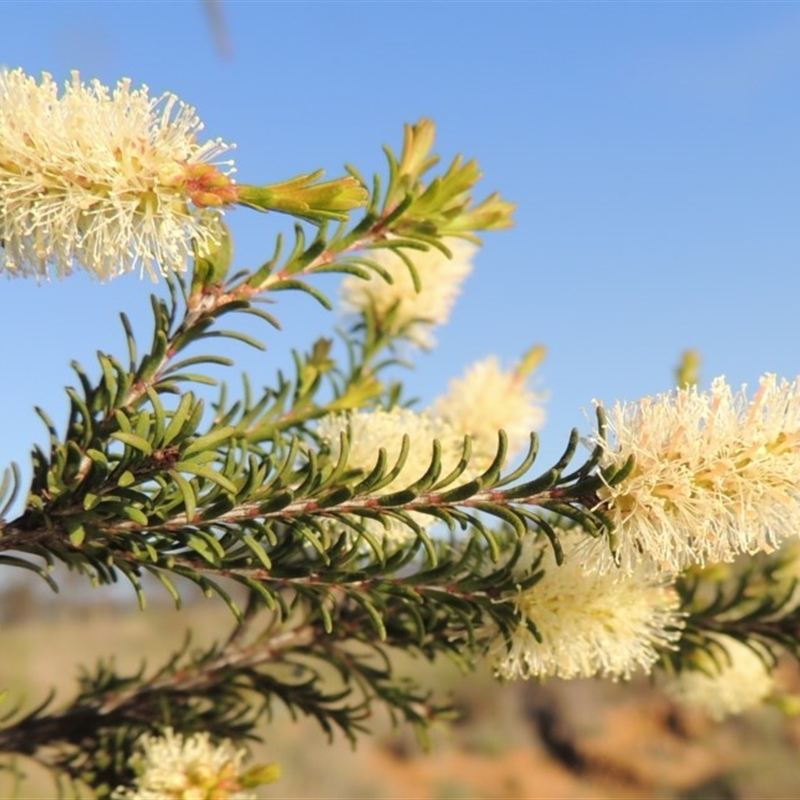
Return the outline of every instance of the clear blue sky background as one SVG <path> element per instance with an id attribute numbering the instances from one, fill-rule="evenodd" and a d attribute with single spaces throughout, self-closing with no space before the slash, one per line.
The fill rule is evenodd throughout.
<path id="1" fill-rule="evenodd" d="M 797 321 L 800 283 L 800 3 L 686 3 L 222 2 L 233 55 L 219 56 L 205 8 L 197 2 L 26 2 L 0 3 L 0 63 L 35 73 L 47 70 L 63 83 L 72 68 L 112 84 L 125 75 L 157 94 L 170 90 L 197 107 L 209 135 L 237 143 L 238 178 L 245 183 L 273 182 L 323 166 L 334 175 L 346 160 L 368 174 L 383 167 L 381 143 L 400 146 L 402 123 L 430 115 L 439 125 L 438 149 L 448 159 L 458 152 L 478 159 L 484 172 L 483 194 L 496 190 L 518 204 L 515 229 L 489 235 L 450 325 L 439 332 L 439 348 L 421 360 L 408 385 L 427 402 L 471 361 L 494 352 L 509 364 L 531 344 L 543 341 L 550 351 L 539 384 L 550 393 L 541 467 L 558 454 L 574 424 L 588 433 L 590 400 L 634 399 L 670 388 L 680 352 L 690 346 L 702 351 L 704 379 L 723 373 L 733 383 L 755 383 L 766 370 L 793 378 L 800 370 Z M 27 475 L 28 448 L 46 436 L 31 407 L 39 404 L 63 425 L 71 358 L 96 371 L 95 350 L 125 354 L 117 314 L 124 309 L 147 339 L 150 284 L 131 274 L 102 286 L 80 275 L 40 286 L 24 280 L 0 280 L 0 462 L 20 461 Z M 264 329 L 267 353 L 236 349 L 237 367 L 267 384 L 292 346 L 304 346 L 337 322 L 306 298 L 281 294 L 274 309 L 285 330 Z M 228 216 L 237 241 L 237 267 L 255 266 L 268 255 L 280 220 L 238 210 Z"/>

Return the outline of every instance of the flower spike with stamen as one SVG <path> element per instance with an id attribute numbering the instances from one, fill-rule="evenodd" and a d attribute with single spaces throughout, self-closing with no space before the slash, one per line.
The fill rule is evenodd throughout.
<path id="1" fill-rule="evenodd" d="M 429 350 L 435 342 L 431 329 L 446 322 L 460 290 L 462 282 L 472 270 L 472 260 L 477 249 L 475 245 L 462 239 L 447 236 L 442 243 L 451 251 L 452 258 L 433 246 L 428 251 L 405 250 L 404 254 L 412 261 L 419 278 L 420 288 L 416 288 L 408 266 L 400 255 L 387 248 L 371 252 L 369 257 L 390 274 L 392 284 L 375 275 L 368 279 L 350 275 L 342 282 L 341 291 L 344 310 L 350 313 L 366 312 L 370 308 L 381 331 L 388 334 L 405 338 L 415 345 Z"/>
<path id="2" fill-rule="evenodd" d="M 461 377 L 450 381 L 447 394 L 437 399 L 432 411 L 446 420 L 458 430 L 472 437 L 474 466 L 488 467 L 496 455 L 498 430 L 504 430 L 508 437 L 509 452 L 514 455 L 522 451 L 529 441 L 531 432 L 539 431 L 546 417 L 542 405 L 543 395 L 530 390 L 526 384 L 528 375 L 544 356 L 544 348 L 538 345 L 530 351 L 523 363 L 511 370 L 503 370 L 496 356 L 491 356 L 472 364 Z"/>
<path id="3" fill-rule="evenodd" d="M 396 407 L 388 411 L 382 409 L 354 411 L 348 414 L 331 414 L 321 419 L 317 429 L 318 436 L 329 448 L 334 459 L 338 459 L 341 451 L 341 433 L 349 433 L 350 443 L 347 466 L 368 473 L 374 468 L 381 448 L 385 450 L 388 463 L 393 465 L 402 453 L 404 436 L 409 438 L 408 457 L 396 477 L 378 491 L 376 495 L 385 495 L 405 488 L 423 476 L 430 464 L 434 439 L 441 443 L 442 473 L 447 474 L 455 468 L 462 456 L 463 438 L 449 423 L 437 417 L 403 408 Z M 395 545 L 408 541 L 413 535 L 411 528 L 397 520 L 386 518 L 386 526 L 373 520 L 364 521 L 365 526 L 378 536 L 383 537 Z M 409 516 L 422 528 L 431 527 L 436 521 L 435 517 L 417 512 L 410 512 Z"/>
<path id="4" fill-rule="evenodd" d="M 613 679 L 628 679 L 639 669 L 649 672 L 658 659 L 660 649 L 673 648 L 684 625 L 678 610 L 679 598 L 665 576 L 657 576 L 645 568 L 628 577 L 594 571 L 591 550 L 584 547 L 585 535 L 563 532 L 559 539 L 565 551 L 565 561 L 560 567 L 549 544 L 529 537 L 523 542 L 521 554 L 513 569 L 516 577 L 522 582 L 541 569 L 545 571 L 539 580 L 508 598 L 516 607 L 523 620 L 507 639 L 498 633 L 489 644 L 488 656 L 498 676 L 508 679 L 556 677 L 567 679 L 601 676 Z M 528 623 L 535 625 L 539 638 L 531 631 Z"/>
<path id="5" fill-rule="evenodd" d="M 228 739 L 216 745 L 212 742 L 208 733 L 199 733 L 189 736 L 174 732 L 172 728 L 166 728 L 162 736 L 146 735 L 140 739 L 141 752 L 130 760 L 137 774 L 134 787 L 118 787 L 111 796 L 117 800 L 252 800 L 257 796 L 247 789 L 276 780 L 281 773 L 277 765 L 257 766 L 245 772 L 242 768 L 245 751 L 235 749 Z"/>
<path id="6" fill-rule="evenodd" d="M 763 658 L 747 645 L 729 636 L 715 633 L 711 638 L 716 646 L 713 651 L 699 650 L 693 655 L 692 663 L 666 683 L 665 690 L 676 702 L 690 709 L 701 709 L 718 722 L 729 715 L 736 715 L 762 704 L 775 691 L 775 681 Z"/>
<path id="7" fill-rule="evenodd" d="M 629 573 L 641 559 L 650 560 L 661 569 L 677 572 L 691 565 L 728 562 L 741 553 L 770 552 L 786 538 L 797 536 L 800 513 L 800 380 L 779 382 L 774 375 L 765 375 L 751 401 L 743 390 L 735 394 L 722 377 L 714 380 L 709 391 L 703 393 L 692 386 L 630 404 L 617 404 L 607 415 L 614 442 L 594 439 L 604 450 L 599 466 L 604 469 L 620 469 L 633 455 L 634 467 L 626 479 L 599 489 L 600 509 L 615 523 L 615 553 L 604 553 L 607 567 L 613 562 Z"/>
<path id="8" fill-rule="evenodd" d="M 185 269 L 194 242 L 202 246 L 214 240 L 214 229 L 207 227 L 197 209 L 222 207 L 236 202 L 237 188 L 229 176 L 232 162 L 218 160 L 231 147 L 220 140 L 198 142 L 197 137 L 203 126 L 193 109 L 169 93 L 151 100 L 147 87 L 132 90 L 130 80 L 121 80 L 112 92 L 98 81 L 85 85 L 75 71 L 62 91 L 47 72 L 38 81 L 18 70 L 0 70 L 0 269 L 10 275 L 48 277 L 51 269 L 60 277 L 71 273 L 76 263 L 101 280 L 138 268 L 152 276 Z"/>

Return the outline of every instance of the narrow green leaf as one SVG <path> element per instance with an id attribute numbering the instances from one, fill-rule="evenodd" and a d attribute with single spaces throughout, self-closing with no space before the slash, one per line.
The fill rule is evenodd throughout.
<path id="1" fill-rule="evenodd" d="M 138 414 L 134 434 L 147 441 L 152 450 L 151 435 L 151 416 L 142 409 Z"/>
<path id="2" fill-rule="evenodd" d="M 580 441 L 580 435 L 578 429 L 572 429 L 567 446 L 563 454 L 557 463 L 554 465 L 553 469 L 561 473 L 573 457 Z"/>
<path id="3" fill-rule="evenodd" d="M 132 485 L 136 483 L 136 477 L 131 471 L 127 470 L 122 473 L 117 482 L 117 486 L 124 488 Z"/>
<path id="4" fill-rule="evenodd" d="M 145 541 L 144 544 L 144 548 L 151 562 L 158 563 L 160 559 L 159 557 L 159 553 L 151 542 Z"/>
<path id="5" fill-rule="evenodd" d="M 272 593 L 269 588 L 260 582 L 246 577 L 239 577 L 238 579 L 252 591 L 256 593 L 263 599 L 265 604 L 270 611 L 275 611 L 278 607 L 275 594 Z"/>
<path id="6" fill-rule="evenodd" d="M 228 479 L 223 475 L 209 467 L 196 462 L 184 461 L 179 461 L 174 466 L 175 470 L 195 475 L 206 479 L 216 484 L 235 495 L 237 491 L 236 486 Z"/>
<path id="7" fill-rule="evenodd" d="M 9 466 L 3 470 L 2 479 L 0 482 L 0 500 L 8 495 L 0 510 L 0 520 L 4 517 L 12 506 L 16 499 L 21 483 L 21 473 L 19 467 L 15 462 L 11 462 Z"/>
<path id="8" fill-rule="evenodd" d="M 153 342 L 151 352 L 143 357 L 136 377 L 136 382 L 145 384 L 150 382 L 150 381 L 162 365 L 162 360 L 167 351 L 168 343 L 168 336 L 165 330 L 161 329 L 156 329 L 154 333 Z M 157 321 L 161 315 L 158 312 L 154 311 Z"/>
<path id="9" fill-rule="evenodd" d="M 272 287 L 273 291 L 298 290 L 310 295 L 326 310 L 332 310 L 333 306 L 331 302 L 326 295 L 312 286 L 302 281 L 294 279 L 283 280 L 277 283 Z"/>
<path id="10" fill-rule="evenodd" d="M 166 425 L 166 414 L 163 406 L 156 392 L 148 386 L 147 395 L 153 410 L 153 419 L 155 427 L 154 434 L 152 438 L 154 446 L 158 447 L 162 446 L 165 427 Z"/>
<path id="11" fill-rule="evenodd" d="M 128 505 L 124 505 L 119 508 L 120 515 L 136 523 L 145 527 L 149 525 L 149 520 L 146 514 L 145 514 L 137 507 Z"/>
<path id="12" fill-rule="evenodd" d="M 485 470 L 481 476 L 481 483 L 485 486 L 492 486 L 499 479 L 503 465 L 506 460 L 508 452 L 508 441 L 506 432 L 502 429 L 498 431 L 498 445 L 495 457 L 491 465 Z"/>
<path id="13" fill-rule="evenodd" d="M 103 379 L 110 402 L 112 406 L 116 406 L 117 395 L 119 386 L 113 365 L 111 359 L 105 354 L 98 351 L 97 356 L 103 375 Z"/>
<path id="14" fill-rule="evenodd" d="M 164 433 L 163 441 L 165 445 L 170 444 L 180 433 L 185 423 L 188 418 L 194 402 L 194 397 L 190 391 L 182 395 L 181 400 L 170 421 Z"/>
<path id="15" fill-rule="evenodd" d="M 106 454 L 94 448 L 88 448 L 85 453 L 88 458 L 94 463 L 106 469 L 109 467 Z"/>
<path id="16" fill-rule="evenodd" d="M 177 589 L 164 572 L 164 570 L 148 568 L 148 572 L 156 577 L 173 599 L 174 605 L 177 610 L 181 609 L 182 602 L 181 597 Z"/>
<path id="17" fill-rule="evenodd" d="M 169 477 L 175 482 L 178 488 L 181 493 L 184 505 L 184 512 L 188 522 L 191 524 L 195 517 L 196 511 L 196 496 L 191 483 L 184 478 L 180 473 L 171 469 L 168 473 Z"/>
<path id="18" fill-rule="evenodd" d="M 186 542 L 187 546 L 203 558 L 207 562 L 215 566 L 219 566 L 220 557 L 217 549 L 213 547 L 207 537 L 202 536 L 198 533 L 194 533 L 189 535 Z"/>
<path id="19" fill-rule="evenodd" d="M 120 431 L 127 433 L 131 433 L 132 429 L 130 421 L 126 414 L 124 414 L 121 410 L 117 409 L 114 413 L 114 417 Z"/>
<path id="20" fill-rule="evenodd" d="M 375 499 L 376 504 L 382 507 L 402 506 L 415 500 L 416 496 L 415 492 L 408 490 L 401 490 L 380 497 Z"/>
<path id="21" fill-rule="evenodd" d="M 135 568 L 123 561 L 118 561 L 114 565 L 128 580 L 135 592 L 140 610 L 144 611 L 146 608 L 146 597 L 142 588 L 138 573 Z"/>
<path id="22" fill-rule="evenodd" d="M 333 490 L 317 501 L 318 508 L 323 509 L 331 508 L 342 504 L 350 500 L 353 496 L 352 490 L 345 486 L 341 486 Z"/>
<path id="23" fill-rule="evenodd" d="M 537 479 L 511 488 L 504 491 L 505 498 L 511 500 L 522 498 L 527 498 L 549 489 L 557 483 L 560 474 L 558 470 L 554 469 L 550 469 Z"/>
<path id="24" fill-rule="evenodd" d="M 230 438 L 236 431 L 236 426 L 229 425 L 217 429 L 206 435 L 196 439 L 185 448 L 182 454 L 185 458 L 192 455 L 203 451 L 212 450 Z"/>
<path id="25" fill-rule="evenodd" d="M 441 493 L 438 497 L 439 501 L 443 503 L 456 503 L 464 501 L 476 494 L 481 489 L 481 483 L 477 480 L 472 480 L 462 485 Z"/>
<path id="26" fill-rule="evenodd" d="M 109 438 L 117 440 L 128 446 L 138 450 L 148 456 L 152 454 L 152 446 L 149 441 L 141 436 L 131 432 L 117 431 L 109 434 Z"/>
<path id="27" fill-rule="evenodd" d="M 369 599 L 367 595 L 354 592 L 349 592 L 349 597 L 361 606 L 369 617 L 373 624 L 380 640 L 385 641 L 387 636 L 386 629 L 382 616 L 376 607 Z"/>
<path id="28" fill-rule="evenodd" d="M 69 531 L 69 539 L 71 544 L 75 547 L 80 547 L 83 543 L 86 536 L 86 532 L 83 525 L 78 524 L 76 525 L 68 525 Z"/>
<path id="29" fill-rule="evenodd" d="M 138 357 L 134 331 L 129 319 L 123 311 L 120 315 L 122 325 L 124 330 L 128 349 L 129 359 L 129 372 L 134 373 L 136 364 Z"/>
<path id="30" fill-rule="evenodd" d="M 249 534 L 244 534 L 241 539 L 255 555 L 259 561 L 267 570 L 271 570 L 272 566 L 272 563 L 262 545 Z"/>
<path id="31" fill-rule="evenodd" d="M 17 567 L 31 571 L 47 583 L 54 592 L 58 593 L 59 589 L 57 584 L 49 574 L 46 568 L 13 555 L 5 553 L 0 554 L 0 564 Z"/>
<path id="32" fill-rule="evenodd" d="M 266 350 L 266 346 L 257 339 L 249 335 L 239 331 L 238 330 L 215 330 L 203 334 L 201 338 L 223 338 L 235 340 L 251 346 L 255 349 L 262 351 Z"/>
<path id="33" fill-rule="evenodd" d="M 539 437 L 534 433 L 530 434 L 528 449 L 525 457 L 521 463 L 510 473 L 499 480 L 492 484 L 494 489 L 514 482 L 526 474 L 535 461 L 538 454 L 539 442 Z"/>
<path id="34" fill-rule="evenodd" d="M 262 514 L 274 514 L 280 511 L 292 503 L 294 499 L 294 493 L 287 489 L 277 492 L 263 501 L 259 502 L 259 512 Z"/>
<path id="35" fill-rule="evenodd" d="M 527 532 L 527 528 L 520 516 L 509 507 L 494 503 L 475 503 L 471 507 L 489 514 L 502 520 L 512 526 L 516 533 L 521 539 Z"/>
<path id="36" fill-rule="evenodd" d="M 317 609 L 318 612 L 322 618 L 323 622 L 323 628 L 326 634 L 330 634 L 333 630 L 333 621 L 329 610 L 324 601 L 318 602 Z"/>
<path id="37" fill-rule="evenodd" d="M 164 376 L 179 372 L 187 367 L 199 364 L 215 364 L 228 367 L 233 365 L 234 361 L 228 357 L 213 355 L 199 355 L 190 357 L 174 363 L 167 369 L 163 373 Z"/>

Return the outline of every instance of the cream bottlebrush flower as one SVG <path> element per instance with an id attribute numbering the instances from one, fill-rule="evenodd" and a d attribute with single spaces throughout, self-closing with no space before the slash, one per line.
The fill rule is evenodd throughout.
<path id="1" fill-rule="evenodd" d="M 204 223 L 198 209 L 235 202 L 236 188 L 228 175 L 230 163 L 216 160 L 230 147 L 220 140 L 199 143 L 196 138 L 203 126 L 192 108 L 170 93 L 151 100 L 147 87 L 132 90 L 128 79 L 120 81 L 112 93 L 98 81 L 84 85 L 75 71 L 61 94 L 51 75 L 43 73 L 40 82 L 19 70 L 0 70 L 0 268 L 10 275 L 47 277 L 51 266 L 59 277 L 70 273 L 76 262 L 101 280 L 139 267 L 152 275 L 184 269 L 195 239 L 201 247 L 215 241 L 215 231 Z"/>
<path id="2" fill-rule="evenodd" d="M 488 656 L 498 676 L 508 679 L 539 677 L 581 678 L 599 675 L 612 679 L 629 678 L 639 667 L 648 673 L 658 658 L 658 648 L 672 648 L 684 624 L 678 610 L 679 600 L 677 592 L 649 570 L 640 570 L 626 577 L 593 571 L 583 544 L 584 536 L 562 533 L 560 538 L 565 554 L 565 562 L 558 567 L 550 544 L 539 540 L 525 540 L 520 558 L 514 568 L 518 579 L 527 578 L 533 569 L 544 569 L 544 575 L 535 585 L 520 591 L 511 599 L 520 614 L 534 624 L 541 638 L 538 642 L 525 624 L 521 624 L 507 641 L 501 634 L 489 646 Z"/>
<path id="3" fill-rule="evenodd" d="M 685 669 L 666 683 L 665 690 L 675 701 L 688 708 L 703 710 L 716 720 L 720 720 L 729 715 L 738 714 L 762 704 L 775 688 L 774 679 L 762 660 L 750 647 L 731 637 L 722 634 L 712 637 L 720 647 L 715 649 L 716 663 L 708 653 L 699 650 L 695 657 L 695 669 Z"/>
<path id="4" fill-rule="evenodd" d="M 130 762 L 138 774 L 134 787 L 118 787 L 112 796 L 117 800 L 252 800 L 257 795 L 243 789 L 245 784 L 251 786 L 278 778 L 278 767 L 262 767 L 243 774 L 242 767 L 245 751 L 235 749 L 228 739 L 217 745 L 212 743 L 208 733 L 200 733 L 185 737 L 167 727 L 162 736 L 144 735 L 141 740 L 141 753 L 134 756 Z"/>
<path id="5" fill-rule="evenodd" d="M 765 375 L 751 401 L 743 389 L 735 394 L 722 378 L 715 379 L 707 393 L 690 387 L 629 404 L 617 404 L 607 415 L 614 442 L 605 444 L 600 467 L 621 467 L 631 455 L 635 460 L 632 473 L 617 485 L 600 490 L 601 508 L 616 524 L 616 562 L 626 571 L 631 571 L 642 557 L 654 560 L 661 569 L 677 571 L 694 564 L 719 563 L 732 560 L 739 553 L 771 552 L 785 537 L 798 535 L 800 518 L 800 381 L 778 381 L 774 375 Z"/>
<path id="6" fill-rule="evenodd" d="M 348 456 L 348 467 L 369 473 L 376 465 L 380 448 L 384 448 L 387 456 L 387 465 L 390 469 L 400 456 L 404 434 L 409 437 L 409 451 L 407 459 L 396 478 L 376 493 L 383 495 L 403 489 L 423 476 L 429 467 L 433 453 L 433 440 L 437 439 L 442 446 L 442 477 L 453 470 L 460 459 L 464 440 L 445 421 L 429 415 L 402 408 L 394 408 L 390 410 L 357 411 L 346 414 L 329 415 L 320 421 L 317 430 L 319 437 L 328 445 L 335 460 L 341 453 L 341 433 L 349 433 L 350 448 Z M 412 530 L 398 520 L 387 520 L 387 530 L 377 521 L 358 518 L 359 522 L 374 534 L 382 535 L 398 543 L 408 540 L 413 534 Z M 425 514 L 412 512 L 411 517 L 423 528 L 429 527 L 436 522 L 435 518 Z"/>
<path id="7" fill-rule="evenodd" d="M 434 327 L 447 321 L 452 307 L 460 291 L 461 284 L 472 269 L 471 261 L 477 249 L 475 245 L 462 239 L 447 237 L 442 241 L 452 254 L 452 259 L 434 247 L 425 252 L 406 249 L 405 253 L 415 266 L 422 287 L 418 293 L 407 265 L 397 254 L 387 249 L 370 252 L 369 257 L 387 271 L 394 281 L 390 284 L 375 274 L 369 280 L 350 275 L 342 281 L 341 292 L 342 304 L 346 312 L 361 313 L 370 307 L 385 332 L 394 335 L 400 334 L 419 347 L 430 348 L 435 342 L 431 332 Z"/>
<path id="8" fill-rule="evenodd" d="M 450 381 L 447 394 L 434 403 L 432 411 L 447 421 L 456 429 L 472 437 L 473 465 L 478 469 L 487 467 L 496 456 L 498 431 L 503 428 L 508 437 L 509 452 L 514 455 L 527 445 L 531 432 L 540 429 L 546 415 L 541 405 L 542 396 L 531 391 L 525 385 L 525 376 L 517 370 L 503 370 L 497 358 L 491 356 L 471 365 L 462 377 Z"/>

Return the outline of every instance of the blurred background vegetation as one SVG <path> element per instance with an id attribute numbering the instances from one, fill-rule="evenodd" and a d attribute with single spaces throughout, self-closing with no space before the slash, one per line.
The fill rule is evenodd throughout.
<path id="1" fill-rule="evenodd" d="M 341 798 L 457 800 L 461 798 L 646 798 L 699 800 L 800 798 L 800 721 L 768 707 L 717 725 L 700 714 L 677 708 L 645 679 L 630 686 L 592 680 L 565 682 L 498 684 L 487 671 L 464 676 L 451 663 L 428 664 L 398 655 L 396 669 L 418 674 L 441 695 L 450 696 L 458 715 L 451 724 L 434 729 L 430 751 L 425 753 L 409 728 L 393 730 L 387 719 L 373 719 L 376 736 L 362 738 L 354 750 L 342 736 L 331 742 L 312 720 L 293 721 L 283 708 L 277 708 L 272 723 L 262 728 L 263 743 L 253 746 L 255 760 L 280 762 L 284 774 L 278 783 L 260 789 L 263 798 Z M 0 614 L 4 629 L 4 656 L 0 661 L 0 688 L 13 687 L 3 706 L 6 710 L 19 701 L 29 708 L 43 700 L 52 686 L 64 700 L 73 692 L 82 666 L 90 668 L 98 658 L 113 658 L 120 667 L 134 669 L 146 662 L 154 669 L 193 631 L 192 647 L 225 637 L 234 621 L 222 603 L 186 593 L 187 606 L 179 613 L 155 591 L 148 594 L 151 605 L 141 613 L 118 594 L 111 603 L 102 603 L 77 580 L 67 575 L 59 578 L 63 594 L 56 600 L 25 579 L 6 586 L 0 595 Z M 57 786 L 34 764 L 19 759 L 2 761 L 0 796 L 39 799 L 57 797 Z M 781 679 L 790 691 L 800 691 L 800 671 L 789 662 L 781 667 Z"/>

